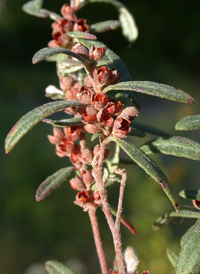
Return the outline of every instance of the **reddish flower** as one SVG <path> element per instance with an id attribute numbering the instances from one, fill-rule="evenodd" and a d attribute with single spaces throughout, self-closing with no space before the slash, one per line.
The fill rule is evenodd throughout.
<path id="1" fill-rule="evenodd" d="M 97 119 L 99 123 L 100 123 L 105 127 L 109 127 L 113 126 L 114 120 L 111 116 L 111 115 L 108 111 L 106 107 L 105 108 L 99 111 L 97 115 Z"/>
<path id="2" fill-rule="evenodd" d="M 93 73 L 93 77 L 96 82 L 103 86 L 119 81 L 119 80 L 121 77 L 121 75 L 117 73 L 117 70 L 113 68 L 109 69 L 105 66 L 101 66 L 97 68 L 96 68 Z"/>
<path id="3" fill-rule="evenodd" d="M 90 27 L 86 24 L 86 20 L 84 19 L 78 19 L 74 25 L 74 27 L 73 31 L 75 31 L 88 32 L 89 28 Z"/>
<path id="4" fill-rule="evenodd" d="M 83 128 L 84 127 L 78 126 L 72 126 L 70 127 L 66 127 L 63 129 L 65 134 L 67 137 L 68 138 L 73 141 L 75 141 L 79 139 L 80 137 L 81 132 L 82 134 Z"/>
<path id="5" fill-rule="evenodd" d="M 85 149 L 81 151 L 81 154 L 79 154 L 79 160 L 84 164 L 91 164 L 94 156 L 92 151 L 89 149 Z"/>
<path id="6" fill-rule="evenodd" d="M 70 185 L 74 190 L 81 191 L 85 189 L 85 185 L 83 181 L 80 177 L 76 175 L 75 178 L 73 178 L 69 181 Z"/>
<path id="7" fill-rule="evenodd" d="M 108 102 L 108 98 L 105 94 L 101 93 L 97 93 L 93 95 L 92 98 L 92 105 L 93 105 L 95 109 L 100 110 L 105 107 Z"/>
<path id="8" fill-rule="evenodd" d="M 62 130 L 58 128 L 54 127 L 53 130 L 53 134 L 54 136 L 49 135 L 47 136 L 50 142 L 51 143 L 55 145 L 60 144 L 60 143 L 62 139 L 63 137 L 64 139 L 64 134 L 63 130 Z"/>
<path id="9" fill-rule="evenodd" d="M 86 104 L 90 104 L 91 102 L 91 97 L 93 93 L 93 91 L 89 89 L 84 87 L 85 86 L 81 86 L 81 87 L 76 95 L 76 97 L 81 103 Z"/>
<path id="10" fill-rule="evenodd" d="M 78 54 L 83 57 L 87 60 L 89 60 L 89 51 L 87 47 L 86 47 L 81 43 L 77 43 L 73 48 L 72 50 L 77 54 Z"/>
<path id="11" fill-rule="evenodd" d="M 80 192 L 79 192 L 76 197 L 76 199 L 79 201 L 77 202 L 81 202 L 86 203 L 90 201 L 90 197 L 89 193 L 85 190 L 84 190 Z"/>
<path id="12" fill-rule="evenodd" d="M 61 142 L 60 144 L 56 145 L 56 153 L 59 157 L 70 156 L 73 151 L 74 151 L 75 147 L 74 142 L 64 137 Z"/>
<path id="13" fill-rule="evenodd" d="M 77 19 L 76 15 L 75 14 L 75 10 L 68 5 L 70 4 L 64 4 L 61 9 L 61 15 L 62 13 L 63 17 L 69 19 L 67 20 L 71 20 L 76 21 Z"/>
<path id="14" fill-rule="evenodd" d="M 75 83 L 74 85 L 67 90 L 66 91 L 67 99 L 70 100 L 77 100 L 77 97 L 76 96 L 81 87 L 79 84 L 80 83 Z"/>
<path id="15" fill-rule="evenodd" d="M 112 134 L 119 137 L 120 138 L 126 138 L 128 133 L 131 131 L 130 126 L 129 128 L 130 122 L 130 121 L 121 117 L 118 117 L 114 122 Z"/>
<path id="16" fill-rule="evenodd" d="M 93 123 L 97 121 L 97 116 L 96 118 L 97 110 L 95 108 L 90 105 L 88 106 L 87 106 L 85 110 L 82 114 L 85 122 L 89 123 Z"/>
<path id="17" fill-rule="evenodd" d="M 70 156 L 70 161 L 71 161 L 73 165 L 78 166 L 82 163 L 80 162 L 79 158 L 80 150 L 80 146 L 76 144 L 75 143 L 75 147 L 73 151 Z"/>
<path id="18" fill-rule="evenodd" d="M 88 132 L 92 134 L 102 133 L 103 128 L 101 124 L 97 123 L 92 123 L 94 124 L 86 124 L 84 127 L 84 129 Z"/>
<path id="19" fill-rule="evenodd" d="M 99 61 L 103 59 L 104 56 L 106 51 L 104 47 L 100 47 L 96 49 L 95 48 L 93 45 L 90 49 L 89 54 L 91 58 L 95 61 Z"/>
<path id="20" fill-rule="evenodd" d="M 90 170 L 83 170 L 82 173 L 82 177 L 83 181 L 87 188 L 88 189 L 90 189 L 92 184 L 94 183 L 94 178 L 92 174 L 92 171 Z"/>
<path id="21" fill-rule="evenodd" d="M 60 80 L 60 88 L 63 90 L 67 90 L 71 88 L 75 83 L 75 81 L 71 76 L 70 78 L 66 77 L 61 77 Z"/>

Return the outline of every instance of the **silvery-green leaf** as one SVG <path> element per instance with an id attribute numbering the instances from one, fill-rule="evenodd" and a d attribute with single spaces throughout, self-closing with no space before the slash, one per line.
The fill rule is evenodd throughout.
<path id="1" fill-rule="evenodd" d="M 61 17 L 61 16 L 53 12 L 49 11 L 45 9 L 42 9 L 43 0 L 33 0 L 24 4 L 22 8 L 24 12 L 29 13 L 27 14 L 33 15 L 39 17 L 46 18 L 44 17 L 49 17 L 54 20 L 60 19 Z"/>
<path id="2" fill-rule="evenodd" d="M 105 161 L 106 161 L 107 166 L 110 173 L 113 173 L 118 167 L 118 165 L 120 161 L 119 155 L 120 151 L 119 145 L 117 143 L 113 142 L 111 142 L 110 144 L 109 142 L 109 147 L 108 147 L 110 151 L 109 155 Z"/>
<path id="3" fill-rule="evenodd" d="M 154 140 L 152 140 L 146 143 L 139 148 L 144 151 L 146 154 L 163 153 L 161 154 L 171 155 L 175 156 L 182 157 L 194 160 L 200 160 L 200 145 L 199 143 L 184 137 L 176 136 L 169 138 L 161 138 Z"/>
<path id="4" fill-rule="evenodd" d="M 47 261 L 45 264 L 45 268 L 49 274 L 77 274 L 74 270 L 67 266 L 66 266 L 59 262 L 55 261 Z"/>
<path id="5" fill-rule="evenodd" d="M 103 138 L 103 134 L 101 133 L 96 133 L 98 134 L 93 134 L 91 137 L 91 141 L 93 141 L 98 138 L 102 136 Z"/>
<path id="6" fill-rule="evenodd" d="M 97 38 L 96 36 L 90 33 L 79 31 L 72 31 L 67 33 L 70 37 L 77 38 L 87 39 L 92 40 L 96 40 Z"/>
<path id="7" fill-rule="evenodd" d="M 102 32 L 108 31 L 110 30 L 114 30 L 120 27 L 121 26 L 119 21 L 117 20 L 107 20 L 109 21 L 105 21 L 90 25 L 89 27 L 90 31 L 97 33 Z"/>
<path id="8" fill-rule="evenodd" d="M 59 170 L 50 176 L 46 178 L 46 180 L 42 183 L 40 185 L 36 192 L 36 201 L 38 202 L 46 198 L 47 197 L 61 185 L 70 175 L 73 170 L 75 170 L 75 167 L 72 166 L 72 167 L 63 168 Z"/>
<path id="9" fill-rule="evenodd" d="M 45 118 L 57 112 L 66 108 L 71 107 L 81 106 L 84 104 L 82 104 L 78 101 L 57 101 L 49 103 L 48 103 L 34 109 L 23 116 L 13 127 L 8 134 L 5 141 L 5 148 L 7 154 L 19 141 L 30 129 Z"/>
<path id="10" fill-rule="evenodd" d="M 176 88 L 166 85 L 148 81 L 129 81 L 127 82 L 122 82 L 112 85 L 107 86 L 103 91 L 105 93 L 111 90 L 126 90 L 133 91 L 146 94 L 149 95 L 159 97 L 178 102 L 193 104 L 196 103 L 196 102 L 193 97 L 183 91 L 179 89 L 174 89 Z"/>
<path id="11" fill-rule="evenodd" d="M 166 252 L 167 250 L 167 255 L 169 260 L 173 267 L 176 267 L 176 265 L 178 258 L 178 254 L 173 251 L 174 250 L 167 249 Z"/>
<path id="12" fill-rule="evenodd" d="M 77 118 L 76 117 L 72 118 L 59 120 L 43 119 L 42 122 L 44 122 L 48 124 L 50 124 L 55 127 L 66 127 L 79 125 L 83 125 L 82 121 L 81 123 L 81 118 Z"/>
<path id="13" fill-rule="evenodd" d="M 179 194 L 181 197 L 188 199 L 196 200 L 200 201 L 200 189 L 186 189 L 182 190 Z"/>
<path id="14" fill-rule="evenodd" d="M 114 139 L 120 147 L 121 148 L 126 152 L 135 163 L 139 166 L 149 175 L 158 183 L 161 185 L 164 191 L 168 197 L 171 201 L 178 213 L 179 211 L 179 203 L 177 195 L 175 193 L 172 188 L 169 184 L 166 176 L 150 157 L 146 154 L 140 149 L 135 146 L 134 144 L 128 143 L 128 142 L 117 137 L 114 137 Z"/>
<path id="15" fill-rule="evenodd" d="M 184 131 L 191 130 L 200 129 L 200 115 L 194 115 L 190 116 L 187 116 L 183 118 L 175 125 L 175 129 L 177 130 Z"/>

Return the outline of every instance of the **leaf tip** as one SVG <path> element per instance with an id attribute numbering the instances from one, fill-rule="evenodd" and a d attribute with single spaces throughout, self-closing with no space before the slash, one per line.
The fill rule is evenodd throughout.
<path id="1" fill-rule="evenodd" d="M 196 104 L 197 103 L 195 99 L 192 97 L 190 97 L 188 101 L 189 104 Z"/>

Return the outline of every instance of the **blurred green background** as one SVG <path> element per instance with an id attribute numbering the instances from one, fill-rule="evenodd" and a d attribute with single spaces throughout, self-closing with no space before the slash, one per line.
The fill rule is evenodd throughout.
<path id="1" fill-rule="evenodd" d="M 49 101 L 44 95 L 44 91 L 47 85 L 52 84 L 58 86 L 58 82 L 54 63 L 42 62 L 34 66 L 30 63 L 34 53 L 41 48 L 46 46 L 51 39 L 51 19 L 44 19 L 33 17 L 22 12 L 21 7 L 26 1 L 0 0 L 0 70 L 1 98 L 0 102 L 2 127 L 0 138 L 1 142 L 0 219 L 0 272 L 4 274 L 18 274 L 43 273 L 40 267 L 32 273 L 30 269 L 31 265 L 43 264 L 46 260 L 53 259 L 63 262 L 70 261 L 73 265 L 73 258 L 77 258 L 87 268 L 81 273 L 100 273 L 88 217 L 80 208 L 72 205 L 76 192 L 71 189 L 67 182 L 49 197 L 40 203 L 35 202 L 35 191 L 42 181 L 57 170 L 69 164 L 68 160 L 57 157 L 54 152 L 54 147 L 48 142 L 46 135 L 52 132 L 51 126 L 40 123 L 20 141 L 20 143 L 6 156 L 3 148 L 6 135 L 16 121 L 29 110 Z M 167 84 L 183 90 L 189 93 L 199 102 L 200 98 L 200 8 L 199 1 L 187 1 L 131 0 L 123 1 L 134 15 L 139 31 L 139 38 L 133 45 L 129 45 L 119 30 L 101 34 L 98 37 L 121 57 L 127 65 L 134 80 L 148 80 Z M 155 232 L 151 229 L 155 219 L 161 215 L 172 210 L 172 205 L 160 187 L 153 181 L 139 168 L 135 166 L 127 166 L 128 180 L 125 194 L 124 213 L 134 224 L 138 232 L 136 236 L 131 234 L 126 228 L 122 227 L 122 235 L 124 246 L 131 245 L 137 250 L 141 262 L 139 270 L 147 269 L 154 273 L 169 274 L 172 269 L 166 255 L 166 248 L 170 248 L 178 252 L 180 238 L 195 220 L 180 220 Z M 148 96 L 142 96 L 143 102 L 142 110 L 139 116 L 138 121 L 159 127 L 173 135 L 185 136 L 198 141 L 200 137 L 199 131 L 187 132 L 176 132 L 173 125 L 185 115 L 200 114 L 199 105 L 186 105 Z M 199 188 L 199 162 L 167 156 L 152 156 L 166 174 L 177 193 L 185 187 Z M 117 18 L 117 12 L 112 6 L 104 4 L 92 4 L 86 6 L 78 13 L 78 17 L 86 17 L 89 24 L 105 20 Z M 109 265 L 111 266 L 114 255 L 111 238 L 105 219 L 99 209 L 99 214 L 101 233 Z M 59 13 L 61 6 L 66 2 L 59 0 L 44 1 L 44 7 Z M 109 190 L 110 203 L 116 204 L 118 190 L 117 186 Z M 131 138 L 130 141 L 140 145 L 145 141 L 156 137 L 150 135 L 144 139 Z M 191 204 L 180 198 L 182 204 Z"/>

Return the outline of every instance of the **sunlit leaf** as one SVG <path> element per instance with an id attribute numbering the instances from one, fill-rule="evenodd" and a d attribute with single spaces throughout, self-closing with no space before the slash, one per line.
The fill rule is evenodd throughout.
<path id="1" fill-rule="evenodd" d="M 181 241 L 181 249 L 179 255 L 179 257 L 177 261 L 175 270 L 175 274 L 196 274 L 200 273 L 200 219 L 198 219 L 196 223 L 190 228 L 182 238 Z"/>
<path id="2" fill-rule="evenodd" d="M 136 230 L 132 223 L 122 214 L 121 213 L 121 217 L 120 219 L 121 223 L 125 226 L 130 230 L 132 234 L 137 234 Z M 115 216 L 117 216 L 117 212 L 115 208 L 111 205 L 110 204 L 111 213 Z"/>
<path id="3" fill-rule="evenodd" d="M 132 121 L 130 125 L 135 128 L 151 134 L 156 135 L 167 137 L 170 135 L 165 132 L 161 130 L 151 126 L 138 122 L 134 120 L 135 121 Z"/>
<path id="4" fill-rule="evenodd" d="M 175 129 L 177 130 L 184 131 L 191 130 L 200 129 L 200 115 L 194 115 L 190 116 L 187 116 L 183 118 L 175 125 Z"/>
<path id="5" fill-rule="evenodd" d="M 102 32 L 108 31 L 110 30 L 114 30 L 120 27 L 121 26 L 119 21 L 117 20 L 107 20 L 109 21 L 105 21 L 90 25 L 89 27 L 90 31 L 97 33 Z"/>
<path id="6" fill-rule="evenodd" d="M 80 31 L 72 31 L 67 33 L 70 37 L 77 38 L 81 38 L 86 39 L 95 40 L 98 38 L 93 34 L 89 33 Z"/>
<path id="7" fill-rule="evenodd" d="M 200 201 L 200 189 L 186 189 L 182 190 L 179 194 L 181 197 L 188 199 L 196 200 Z"/>
<path id="8" fill-rule="evenodd" d="M 24 12 L 29 13 L 27 14 L 33 15 L 39 17 L 46 18 L 44 17 L 49 17 L 54 20 L 62 18 L 61 17 L 61 16 L 53 12 L 49 11 L 45 9 L 42 9 L 43 0 L 33 0 L 24 4 L 22 8 Z"/>
<path id="9" fill-rule="evenodd" d="M 165 250 L 167 251 L 167 255 L 169 260 L 173 267 L 176 267 L 176 265 L 178 258 L 178 254 L 173 251 L 169 249 Z"/>
<path id="10" fill-rule="evenodd" d="M 77 274 L 74 270 L 67 266 L 66 266 L 59 262 L 55 261 L 47 261 L 45 264 L 45 268 L 49 274 Z"/>
<path id="11" fill-rule="evenodd" d="M 175 193 L 172 188 L 169 184 L 166 176 L 150 157 L 144 153 L 141 149 L 137 148 L 134 144 L 128 143 L 127 141 L 117 138 L 119 137 L 114 137 L 114 138 L 117 143 L 130 157 L 135 163 L 139 166 L 149 175 L 157 182 L 161 185 L 164 191 L 168 197 L 171 201 L 176 210 L 179 211 L 179 204 L 178 199 Z"/>
<path id="12" fill-rule="evenodd" d="M 66 127 L 79 125 L 83 125 L 83 123 L 82 123 L 80 118 L 77 118 L 76 117 L 72 118 L 59 120 L 43 119 L 42 122 L 44 122 L 48 124 L 51 124 L 52 126 L 59 127 Z"/>
<path id="13" fill-rule="evenodd" d="M 114 85 L 110 85 L 106 87 L 103 91 L 105 93 L 111 90 L 128 90 L 146 94 L 149 95 L 159 97 L 178 102 L 193 104 L 196 103 L 196 102 L 193 97 L 183 91 L 170 86 L 153 82 L 147 81 L 129 81 L 127 82 L 121 82 Z"/>
<path id="14" fill-rule="evenodd" d="M 200 212 L 192 210 L 180 210 L 180 212 L 178 213 L 175 211 L 168 213 L 167 213 L 163 216 L 160 217 L 154 222 L 153 229 L 156 230 L 163 226 L 168 224 L 176 218 L 200 218 Z"/>
<path id="15" fill-rule="evenodd" d="M 40 185 L 36 192 L 36 201 L 38 202 L 46 198 L 47 197 L 63 183 L 75 168 L 76 167 L 66 167 L 68 168 L 63 168 L 59 170 L 52 175 L 46 178 L 46 180 L 42 183 Z"/>
<path id="16" fill-rule="evenodd" d="M 176 136 L 175 137 L 167 138 L 161 138 L 154 140 L 152 140 L 146 143 L 139 148 L 144 151 L 147 154 L 162 153 L 167 155 L 171 155 L 180 157 L 184 157 L 190 159 L 196 160 L 200 160 L 200 145 L 199 143 L 184 137 Z"/>
<path id="17" fill-rule="evenodd" d="M 48 103 L 34 109 L 23 116 L 13 127 L 8 134 L 5 141 L 5 149 L 7 154 L 19 141 L 25 134 L 39 122 L 43 119 L 51 115 L 52 114 L 69 107 L 74 107 L 84 105 L 77 101 L 56 101 L 54 102 Z"/>

